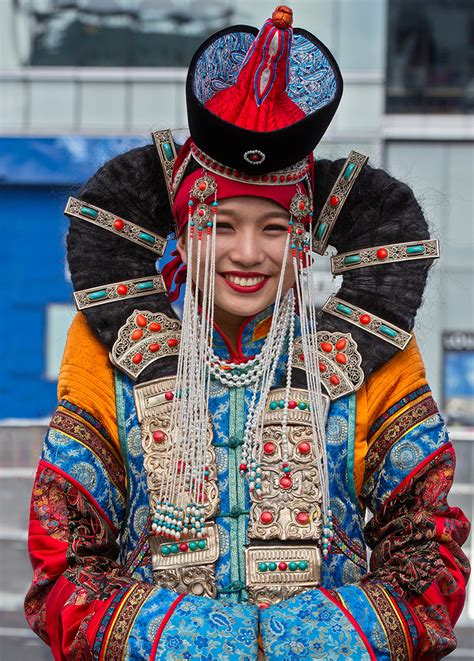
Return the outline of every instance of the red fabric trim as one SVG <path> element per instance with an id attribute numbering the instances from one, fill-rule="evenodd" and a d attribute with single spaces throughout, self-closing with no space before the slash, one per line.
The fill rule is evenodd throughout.
<path id="1" fill-rule="evenodd" d="M 169 608 L 162 621 L 158 630 L 155 638 L 153 644 L 150 655 L 150 661 L 155 661 L 158 647 L 163 632 L 169 620 L 173 614 L 176 608 L 181 601 L 187 594 L 180 594 L 174 601 Z"/>
<path id="2" fill-rule="evenodd" d="M 442 452 L 448 449 L 454 452 L 454 449 L 450 441 L 436 450 L 427 457 L 410 472 L 394 490 L 386 501 L 385 505 L 401 491 L 402 491 L 406 483 L 410 481 L 414 475 L 422 470 L 426 464 L 433 460 L 437 456 Z"/>
<path id="3" fill-rule="evenodd" d="M 363 642 L 366 647 L 370 657 L 373 661 L 377 661 L 376 657 L 373 651 L 367 638 L 357 622 L 347 609 L 330 594 L 327 590 L 323 588 L 319 588 L 322 593 L 336 606 L 343 612 L 346 617 L 351 623 L 356 630 Z"/>
<path id="4" fill-rule="evenodd" d="M 39 461 L 39 467 L 47 468 L 59 474 L 83 493 L 84 496 L 90 501 L 107 523 L 115 534 L 118 534 L 119 530 L 117 528 L 87 489 L 64 471 L 58 467 L 42 459 Z"/>

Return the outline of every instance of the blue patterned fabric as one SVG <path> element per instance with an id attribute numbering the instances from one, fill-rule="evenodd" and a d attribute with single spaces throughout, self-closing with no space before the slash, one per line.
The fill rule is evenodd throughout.
<path id="1" fill-rule="evenodd" d="M 179 604 L 165 628 L 160 641 L 156 658 L 174 660 L 188 659 L 208 661 L 226 659 L 237 661 L 252 661 L 257 657 L 258 618 L 258 608 L 249 604 L 234 604 L 222 599 L 218 601 L 188 595 Z"/>
<path id="2" fill-rule="evenodd" d="M 47 433 L 42 451 L 41 458 L 68 474 L 88 491 L 115 526 L 119 528 L 124 518 L 125 504 L 123 496 L 111 480 L 103 464 L 90 449 L 84 446 L 80 442 L 58 430 L 50 428 Z"/>
<path id="3" fill-rule="evenodd" d="M 294 34 L 291 53 L 289 85 L 287 91 L 289 97 L 295 103 L 308 115 L 325 106 L 334 98 L 336 91 L 336 79 L 331 66 L 326 57 L 316 45 L 301 34 Z"/>
<path id="4" fill-rule="evenodd" d="M 344 584 L 358 581 L 367 572 L 366 548 L 363 536 L 364 514 L 359 507 L 357 499 L 352 496 L 354 490 L 352 464 L 355 432 L 356 396 L 352 394 L 331 402 L 326 428 L 326 440 L 331 508 L 333 513 L 335 530 L 332 552 L 322 566 L 322 584 L 329 589 L 336 588 Z"/>
<path id="5" fill-rule="evenodd" d="M 327 659 L 344 661 L 348 659 L 365 661 L 370 659 L 367 649 L 357 631 L 343 612 L 319 590 L 311 590 L 260 612 L 260 623 L 266 657 L 269 661 L 294 661 L 304 659 Z"/>
<path id="6" fill-rule="evenodd" d="M 139 659 L 150 659 L 153 644 L 162 621 L 175 599 L 177 595 L 171 591 L 157 588 L 148 596 L 134 621 L 133 626 L 127 639 L 127 644 L 125 658 L 130 660 Z M 162 658 L 157 655 L 157 659 Z"/>
<path id="7" fill-rule="evenodd" d="M 332 68 L 327 58 L 315 44 L 303 35 L 294 33 L 289 61 L 289 80 L 287 92 L 291 100 L 298 105 L 303 112 L 309 114 L 325 106 L 333 99 L 336 92 L 336 79 Z M 217 93 L 234 85 L 255 38 L 251 33 L 239 32 L 224 35 L 212 43 L 202 54 L 196 64 L 193 92 L 203 105 Z"/>
<path id="8" fill-rule="evenodd" d="M 440 414 L 436 414 L 419 423 L 415 427 L 404 434 L 392 447 L 385 457 L 380 467 L 371 477 L 364 486 L 363 495 L 370 504 L 371 509 L 375 511 L 381 508 L 397 486 L 426 458 L 443 445 L 449 442 L 446 426 Z"/>

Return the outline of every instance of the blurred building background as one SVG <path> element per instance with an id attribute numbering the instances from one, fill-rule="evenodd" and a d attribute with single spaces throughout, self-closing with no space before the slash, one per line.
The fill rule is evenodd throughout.
<path id="1" fill-rule="evenodd" d="M 29 493 L 46 423 L 56 403 L 55 384 L 68 325 L 72 319 L 71 288 L 64 257 L 64 238 L 67 225 L 62 213 L 67 197 L 108 158 L 129 148 L 149 142 L 150 129 L 186 127 L 184 88 L 186 68 L 196 47 L 211 33 L 230 24 L 262 25 L 277 3 L 261 0 L 0 0 L 0 212 L 2 220 L 0 275 L 3 369 L 0 375 L 0 550 L 3 561 L 0 579 L 0 657 L 50 659 L 48 650 L 28 632 L 22 618 L 22 600 L 31 576 L 25 548 Z M 474 123 L 474 3 L 470 0 L 293 0 L 295 23 L 315 33 L 333 51 L 345 78 L 345 90 L 339 111 L 316 155 L 339 159 L 355 149 L 412 186 L 430 222 L 432 236 L 441 240 L 442 258 L 433 268 L 416 329 L 434 395 L 449 420 L 458 456 L 457 479 L 451 500 L 473 518 L 474 488 L 474 231 L 473 227 Z M 451 657 L 472 660 L 474 592 L 472 588 L 458 627 L 459 648 Z M 329 276 L 320 278 L 322 294 L 331 285 Z M 466 552 L 474 557 L 472 537 Z"/>

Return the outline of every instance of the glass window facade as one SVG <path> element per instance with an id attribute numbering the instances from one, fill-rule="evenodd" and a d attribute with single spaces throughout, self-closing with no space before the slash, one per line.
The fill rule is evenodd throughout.
<path id="1" fill-rule="evenodd" d="M 388 113 L 468 113 L 474 111 L 474 1 L 468 0 L 389 0 L 388 14 L 387 73 L 386 108 Z"/>

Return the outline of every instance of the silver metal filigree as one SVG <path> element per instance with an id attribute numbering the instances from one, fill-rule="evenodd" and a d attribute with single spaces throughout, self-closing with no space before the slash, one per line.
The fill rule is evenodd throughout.
<path id="1" fill-rule="evenodd" d="M 73 292 L 74 299 L 78 310 L 87 309 L 91 307 L 128 299 L 162 293 L 166 292 L 165 284 L 161 274 L 156 274 L 152 276 L 112 283 L 101 286 Z M 144 285 L 149 285 L 145 289 Z"/>
<path id="2" fill-rule="evenodd" d="M 314 233 L 313 250 L 319 254 L 324 254 L 329 241 L 330 235 L 336 222 L 340 212 L 362 168 L 367 161 L 369 157 L 352 150 L 347 158 L 341 171 L 336 181 L 329 194 L 318 218 L 314 225 Z"/>
<path id="3" fill-rule="evenodd" d="M 404 350 L 414 335 L 361 308 L 336 297 L 332 295 L 323 306 L 322 311 L 342 319 L 375 336 L 382 340 Z"/>
<path id="4" fill-rule="evenodd" d="M 334 275 L 338 275 L 355 269 L 392 263 L 423 259 L 436 259 L 440 257 L 439 244 L 439 240 L 424 240 L 420 241 L 415 241 L 371 247 L 344 253 L 341 253 L 331 257 L 331 270 Z M 383 258 L 378 255 L 379 251 L 383 251 Z"/>
<path id="5" fill-rule="evenodd" d="M 166 239 L 148 229 L 143 228 L 114 214 L 100 208 L 96 206 L 72 197 L 69 197 L 64 213 L 69 216 L 84 220 L 148 249 L 162 258 L 165 251 L 167 243 Z"/>

